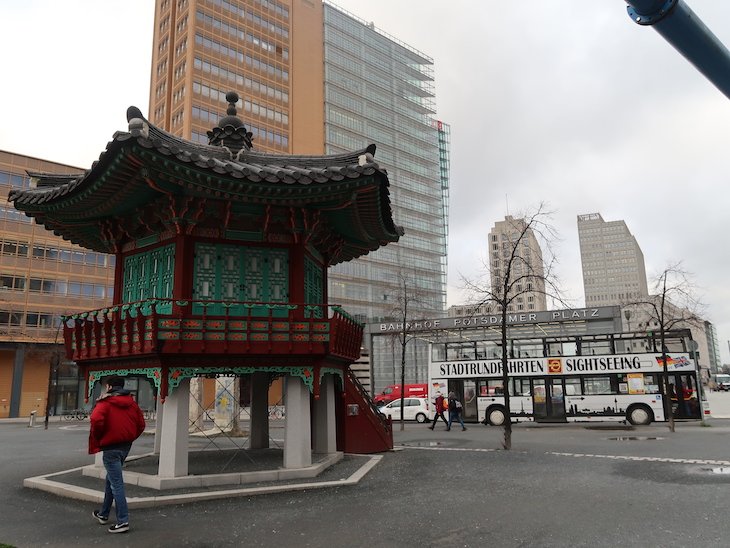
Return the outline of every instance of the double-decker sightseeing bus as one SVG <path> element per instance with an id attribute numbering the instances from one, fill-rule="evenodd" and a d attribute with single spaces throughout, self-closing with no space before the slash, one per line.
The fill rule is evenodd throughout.
<path id="1" fill-rule="evenodd" d="M 508 353 L 510 408 L 513 421 L 561 422 L 576 421 L 627 421 L 635 425 L 667 420 L 664 405 L 663 361 L 658 335 L 643 332 L 578 335 L 508 340 Z M 432 399 L 439 393 L 455 392 L 463 403 L 463 417 L 466 421 L 500 425 L 506 420 L 504 389 L 501 367 L 502 348 L 499 340 L 432 342 L 429 367 L 429 394 Z M 699 419 L 710 412 L 703 398 L 689 330 L 667 332 L 665 339 L 670 406 L 674 418 Z"/>

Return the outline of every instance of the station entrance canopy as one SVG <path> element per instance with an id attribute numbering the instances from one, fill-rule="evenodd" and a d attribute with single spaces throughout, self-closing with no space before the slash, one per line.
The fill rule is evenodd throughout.
<path id="1" fill-rule="evenodd" d="M 572 334 L 576 335 L 612 331 L 620 328 L 621 324 L 620 307 L 615 306 L 593 307 L 545 311 L 507 313 L 507 321 L 512 335 L 522 337 Z M 453 337 L 459 339 L 490 338 L 489 333 L 496 337 L 501 332 L 502 314 L 487 314 L 456 317 L 416 320 L 406 323 L 406 331 L 424 339 L 447 340 Z M 403 331 L 403 322 L 381 322 L 367 325 L 370 336 L 394 335 Z"/>

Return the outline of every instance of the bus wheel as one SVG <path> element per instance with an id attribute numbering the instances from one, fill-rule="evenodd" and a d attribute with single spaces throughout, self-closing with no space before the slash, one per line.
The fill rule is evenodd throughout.
<path id="1" fill-rule="evenodd" d="M 504 424 L 505 420 L 505 412 L 503 408 L 499 406 L 495 406 L 487 410 L 487 423 L 496 426 L 500 426 Z"/>
<path id="2" fill-rule="evenodd" d="M 427 418 L 425 414 L 423 413 L 418 413 L 415 418 L 418 423 L 425 423 L 427 420 Z"/>
<path id="3" fill-rule="evenodd" d="M 645 405 L 636 405 L 631 407 L 627 411 L 627 420 L 633 425 L 649 425 L 654 419 L 651 409 Z"/>

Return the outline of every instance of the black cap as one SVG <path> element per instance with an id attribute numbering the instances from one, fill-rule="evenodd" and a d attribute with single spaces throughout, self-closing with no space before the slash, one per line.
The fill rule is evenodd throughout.
<path id="1" fill-rule="evenodd" d="M 105 384 L 110 386 L 113 388 L 123 388 L 125 383 L 125 379 L 121 377 L 117 376 L 110 376 L 112 377 L 108 377 L 105 381 Z"/>

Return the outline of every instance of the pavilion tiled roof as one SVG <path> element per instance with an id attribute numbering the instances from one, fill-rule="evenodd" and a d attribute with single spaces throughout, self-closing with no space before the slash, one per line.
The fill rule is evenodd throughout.
<path id="1" fill-rule="evenodd" d="M 29 173 L 36 184 L 33 188 L 10 191 L 9 202 L 61 237 L 90 249 L 103 252 L 116 252 L 124 242 L 161 232 L 165 222 L 161 213 L 168 205 L 177 212 L 168 216 L 184 224 L 193 222 L 192 213 L 181 204 L 189 198 L 206 204 L 207 211 L 193 220 L 212 229 L 225 217 L 226 229 L 236 228 L 235 223 L 253 219 L 270 218 L 298 217 L 290 222 L 295 231 L 314 231 L 319 233 L 307 235 L 332 264 L 353 259 L 388 243 L 397 241 L 404 231 L 393 222 L 387 173 L 374 159 L 375 144 L 353 152 L 319 156 L 286 155 L 251 151 L 251 135 L 231 112 L 209 136 L 218 145 L 206 145 L 185 140 L 166 132 L 147 121 L 136 107 L 129 107 L 127 114 L 129 131 L 115 133 L 98 160 L 87 171 L 74 175 Z"/>

